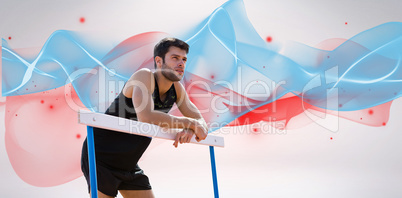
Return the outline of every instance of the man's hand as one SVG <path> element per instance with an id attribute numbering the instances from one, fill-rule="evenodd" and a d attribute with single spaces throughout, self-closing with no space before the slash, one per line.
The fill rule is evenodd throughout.
<path id="1" fill-rule="evenodd" d="M 184 129 L 184 130 L 178 133 L 177 134 L 175 140 L 176 141 L 172 144 L 177 148 L 179 142 L 181 144 L 184 143 L 189 143 L 191 140 L 194 134 L 194 131 L 190 129 Z"/>
<path id="2" fill-rule="evenodd" d="M 196 138 L 194 138 L 198 141 L 196 142 L 200 142 L 202 140 L 206 139 L 208 133 L 208 129 L 206 125 L 205 121 L 201 120 L 196 120 L 196 124 L 194 126 L 194 133 L 196 136 Z"/>

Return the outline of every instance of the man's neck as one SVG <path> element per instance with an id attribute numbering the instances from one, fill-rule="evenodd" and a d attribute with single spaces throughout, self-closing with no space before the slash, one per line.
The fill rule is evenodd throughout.
<path id="1" fill-rule="evenodd" d="M 164 94 L 165 93 L 169 90 L 173 83 L 173 82 L 165 78 L 161 72 L 162 71 L 156 71 L 154 74 L 156 78 L 158 84 L 159 92 L 160 93 Z"/>

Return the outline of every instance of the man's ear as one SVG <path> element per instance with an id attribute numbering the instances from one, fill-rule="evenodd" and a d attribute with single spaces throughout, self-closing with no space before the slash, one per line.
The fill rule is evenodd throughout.
<path id="1" fill-rule="evenodd" d="M 156 56 L 154 62 L 155 60 L 155 62 L 157 66 L 157 68 L 160 68 L 162 66 L 163 60 L 160 56 Z"/>

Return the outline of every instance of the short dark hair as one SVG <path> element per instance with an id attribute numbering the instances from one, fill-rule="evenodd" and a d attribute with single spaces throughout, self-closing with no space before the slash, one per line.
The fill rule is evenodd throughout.
<path id="1" fill-rule="evenodd" d="M 171 37 L 168 37 L 163 39 L 156 44 L 154 48 L 154 61 L 156 56 L 157 56 L 161 57 L 164 62 L 164 60 L 165 56 L 171 46 L 175 46 L 187 52 L 185 53 L 188 54 L 189 50 L 189 45 L 185 42 L 179 39 Z M 155 64 L 154 63 L 156 69 L 156 62 Z"/>

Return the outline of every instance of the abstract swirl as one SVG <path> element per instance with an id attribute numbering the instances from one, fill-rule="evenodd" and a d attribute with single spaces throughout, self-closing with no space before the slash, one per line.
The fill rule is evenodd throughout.
<path id="1" fill-rule="evenodd" d="M 400 66 L 402 54 L 402 23 L 396 22 L 386 23 L 360 33 L 349 39 L 329 39 L 316 46 L 309 46 L 295 42 L 284 45 L 270 45 L 260 37 L 248 20 L 242 0 L 232 0 L 219 7 L 206 19 L 194 29 L 189 29 L 183 39 L 191 45 L 183 83 L 192 101 L 201 111 L 213 132 L 223 127 L 249 124 L 265 121 L 271 123 L 274 128 L 300 127 L 314 120 L 304 114 L 308 111 L 334 115 L 372 126 L 384 126 L 388 120 L 390 106 L 392 101 L 400 97 L 402 85 L 402 71 Z M 130 37 L 111 49 L 106 49 L 96 42 L 90 42 L 83 33 L 60 30 L 52 34 L 39 52 L 33 56 L 24 55 L 23 51 L 11 48 L 3 38 L 2 45 L 2 96 L 7 96 L 6 104 L 6 148 L 15 171 L 25 182 L 38 186 L 52 186 L 62 184 L 80 176 L 79 163 L 79 154 L 82 140 L 85 136 L 85 128 L 77 124 L 74 116 L 78 108 L 86 108 L 98 112 L 104 112 L 122 88 L 125 82 L 137 69 L 146 68 L 153 69 L 153 47 L 160 39 L 170 35 L 162 32 L 149 32 Z M 63 158 L 58 159 L 53 158 L 64 152 Z M 176 108 L 172 113 L 176 115 L 181 115 Z M 59 126 L 70 126 L 61 130 Z"/>

